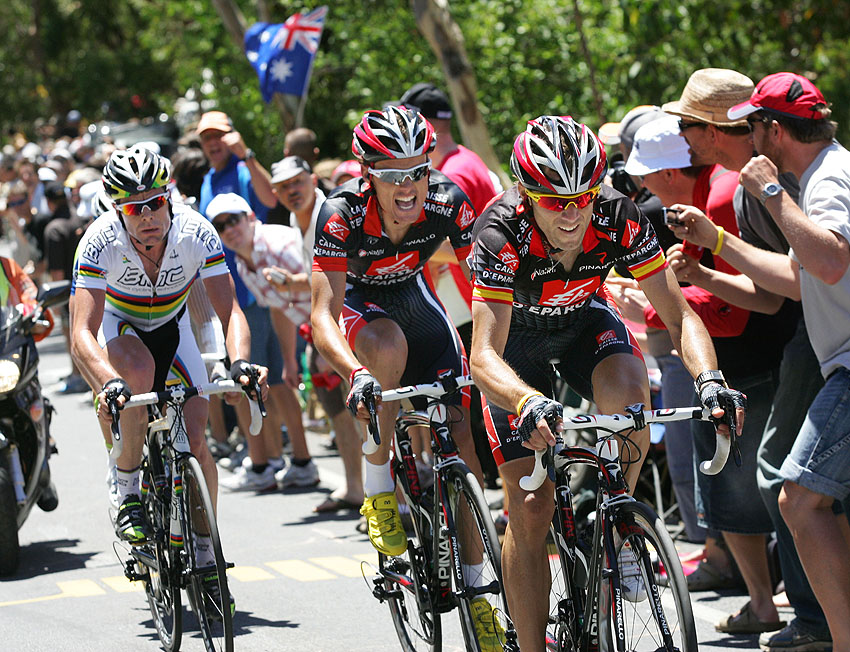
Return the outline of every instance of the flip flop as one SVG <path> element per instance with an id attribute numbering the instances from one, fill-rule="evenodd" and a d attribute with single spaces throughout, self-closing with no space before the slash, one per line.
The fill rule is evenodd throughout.
<path id="1" fill-rule="evenodd" d="M 747 602 L 741 609 L 738 614 L 731 614 L 715 625 L 716 631 L 729 634 L 757 634 L 779 630 L 787 624 L 783 621 L 760 621 L 752 611 L 750 602 Z"/>
<path id="2" fill-rule="evenodd" d="M 325 501 L 317 506 L 313 510 L 314 513 L 330 513 L 347 510 L 359 510 L 362 505 L 353 503 L 345 499 L 332 496 L 328 496 Z"/>

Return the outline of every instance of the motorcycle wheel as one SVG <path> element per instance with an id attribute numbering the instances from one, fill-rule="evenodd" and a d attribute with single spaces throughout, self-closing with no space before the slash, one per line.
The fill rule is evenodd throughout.
<path id="1" fill-rule="evenodd" d="M 17 506 L 12 478 L 6 465 L 0 462 L 0 576 L 7 576 L 16 572 L 19 562 L 19 545 L 17 519 Z"/>

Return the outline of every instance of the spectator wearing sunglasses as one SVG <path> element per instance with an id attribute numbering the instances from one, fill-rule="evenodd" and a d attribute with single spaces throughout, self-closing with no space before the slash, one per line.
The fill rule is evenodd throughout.
<path id="1" fill-rule="evenodd" d="M 758 455 L 758 485 L 761 496 L 770 514 L 778 542 L 778 555 L 787 598 L 794 612 L 794 618 L 784 629 L 764 639 L 769 650 L 809 650 L 821 652 L 832 648 L 826 619 L 803 569 L 794 541 L 779 510 L 779 495 L 784 481 L 780 469 L 802 426 L 808 409 L 823 384 L 816 355 L 811 345 L 802 311 L 798 307 L 798 316 L 794 319 L 795 333 L 782 352 L 778 382 L 770 417 L 762 434 Z M 663 108 L 680 119 L 680 126 L 694 156 L 709 163 L 718 163 L 735 172 L 740 172 L 753 156 L 754 148 L 751 130 L 744 118 L 730 118 L 727 113 L 730 108 L 748 100 L 755 86 L 747 76 L 732 70 L 711 68 L 694 71 L 677 101 L 666 103 Z M 739 186 L 733 199 L 740 240 L 758 249 L 785 255 L 789 250 L 788 240 L 758 196 Z M 751 276 L 746 267 L 735 265 L 743 273 L 735 277 L 689 273 L 698 269 L 689 265 L 677 272 L 684 280 L 704 287 L 716 295 L 744 308 L 763 311 L 778 295 Z M 785 193 L 796 201 L 799 195 L 799 184 L 793 174 L 781 170 L 777 178 Z M 685 235 L 685 228 L 695 229 L 694 223 L 685 222 L 679 227 L 672 227 L 677 234 L 697 243 L 701 230 Z M 711 229 L 707 229 L 709 249 L 716 245 L 716 237 Z M 725 253 L 722 245 L 718 258 L 725 259 Z M 686 220 L 695 220 L 699 215 L 695 213 Z"/>
<path id="2" fill-rule="evenodd" d="M 597 404 L 600 413 L 622 413 L 628 404 L 650 405 L 647 369 L 636 341 L 612 305 L 603 283 L 610 269 L 618 262 L 624 263 L 657 310 L 687 365 L 702 403 L 718 420 L 718 431 L 729 434 L 729 419 L 740 429 L 744 418 L 743 395 L 726 387 L 707 330 L 681 294 L 652 227 L 633 201 L 603 183 L 608 167 L 604 145 L 590 129 L 569 117 L 539 116 L 515 140 L 510 168 L 519 182 L 492 202 L 475 224 L 470 265 L 473 276 L 473 343 L 470 358 L 472 374 L 487 403 L 489 439 L 507 489 L 510 512 L 503 557 L 508 603 L 523 652 L 543 652 L 549 587 L 539 581 L 547 565 L 544 545 L 552 517 L 552 484 L 529 494 L 520 488 L 519 480 L 533 469 L 533 451 L 556 443 L 546 419 L 559 420 L 563 407 L 543 394 L 554 386 L 553 357 L 562 378 L 578 393 Z M 633 551 L 624 547 L 620 554 L 625 599 L 635 602 L 647 599 Z M 641 451 L 624 457 L 643 461 L 649 445 L 649 431 L 645 428 L 632 434 L 629 441 Z M 629 487 L 636 486 L 641 462 L 623 465 Z"/>
<path id="3" fill-rule="evenodd" d="M 382 111 L 367 111 L 353 132 L 352 151 L 361 164 L 362 177 L 351 179 L 333 191 L 321 208 L 316 225 L 312 281 L 312 326 L 314 342 L 320 353 L 351 386 L 347 401 L 348 409 L 358 418 L 368 423 L 369 416 L 363 396 L 372 390 L 380 403 L 380 389 L 434 381 L 444 372 L 455 376 L 467 373 L 467 363 L 461 340 L 434 291 L 426 282 L 422 270 L 446 237 L 465 275 L 469 273 L 466 264 L 475 212 L 467 196 L 443 174 L 431 168 L 429 156 L 435 145 L 434 127 L 417 111 L 393 105 Z M 378 452 L 366 455 L 364 481 L 365 498 L 361 512 L 366 517 L 370 541 L 379 552 L 396 556 L 406 549 L 406 536 L 399 514 L 389 462 L 391 437 L 382 437 Z M 469 428 L 468 393 L 456 399 L 459 412 L 451 427 L 461 455 L 481 482 L 481 473 Z M 397 409 L 395 404 L 383 406 L 379 414 L 381 432 L 392 433 Z"/>

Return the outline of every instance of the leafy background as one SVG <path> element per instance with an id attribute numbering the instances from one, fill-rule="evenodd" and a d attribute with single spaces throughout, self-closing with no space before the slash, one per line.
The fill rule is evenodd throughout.
<path id="1" fill-rule="evenodd" d="M 736 68 L 756 81 L 770 72 L 789 70 L 811 77 L 833 104 L 833 118 L 839 122 L 839 139 L 850 143 L 850 86 L 844 82 L 850 59 L 850 3 L 843 0 L 727 0 L 723 3 L 682 0 L 452 0 L 451 12 L 462 29 L 478 83 L 480 105 L 499 159 L 506 163 L 513 138 L 529 118 L 542 113 L 569 113 L 596 128 L 604 121 L 619 119 L 631 106 L 677 99 L 690 73 L 701 67 Z M 17 129 L 32 137 L 34 122 L 78 108 L 88 120 L 138 118 L 173 110 L 175 100 L 191 91 L 230 114 L 245 138 L 267 164 L 281 156 L 284 132 L 276 109 L 262 102 L 253 70 L 226 31 L 211 0 L 4 0 L 0 9 L 0 124 L 4 141 Z M 417 28 L 410 6 L 402 0 L 317 0 L 268 3 L 272 19 L 279 23 L 291 14 L 328 3 L 330 10 L 313 74 L 304 122 L 318 133 L 322 155 L 348 157 L 351 128 L 362 111 L 399 97 L 409 85 L 427 79 L 444 86 L 440 65 Z M 258 6 L 248 0 L 235 0 L 249 24 L 257 20 Z"/>

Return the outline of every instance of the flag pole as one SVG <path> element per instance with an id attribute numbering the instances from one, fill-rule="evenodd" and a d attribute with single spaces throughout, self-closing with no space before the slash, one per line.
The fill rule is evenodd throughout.
<path id="1" fill-rule="evenodd" d="M 300 97 L 296 116 L 295 125 L 297 127 L 303 126 L 304 113 L 312 74 L 313 65 L 317 56 L 322 34 L 323 32 L 324 20 L 326 20 L 326 13 L 325 18 L 322 22 L 322 27 L 319 33 L 319 41 L 316 46 L 316 51 L 310 60 L 304 87 L 302 95 Z M 326 12 L 327 10 L 327 6 L 325 6 Z"/>

